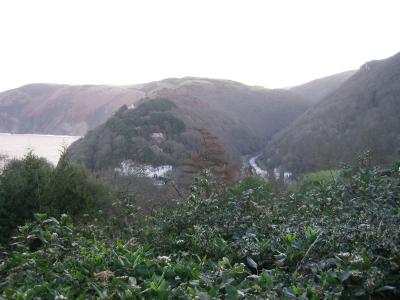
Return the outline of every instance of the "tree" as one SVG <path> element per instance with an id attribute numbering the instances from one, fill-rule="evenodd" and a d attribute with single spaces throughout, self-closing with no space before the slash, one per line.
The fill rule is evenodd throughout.
<path id="1" fill-rule="evenodd" d="M 193 154 L 190 160 L 186 161 L 184 165 L 184 173 L 191 175 L 198 174 L 201 170 L 208 169 L 218 178 L 224 180 L 231 180 L 234 178 L 236 169 L 229 164 L 225 157 L 225 153 L 222 145 L 218 143 L 218 138 L 206 129 L 202 128 L 196 128 L 195 130 L 199 133 L 200 137 L 200 148 L 198 152 Z"/>
<path id="2" fill-rule="evenodd" d="M 15 228 L 26 221 L 33 218 L 33 214 L 42 210 L 45 191 L 50 180 L 53 168 L 46 160 L 35 155 L 29 151 L 22 160 L 12 160 L 6 165 L 4 170 L 0 176 L 0 241 L 7 239 Z"/>
<path id="3" fill-rule="evenodd" d="M 53 173 L 46 192 L 46 210 L 51 213 L 57 215 L 66 213 L 72 216 L 79 216 L 85 213 L 91 213 L 96 211 L 105 207 L 105 203 L 111 198 L 111 190 L 101 181 L 94 177 L 84 165 L 71 162 L 66 152 L 64 151 Z"/>

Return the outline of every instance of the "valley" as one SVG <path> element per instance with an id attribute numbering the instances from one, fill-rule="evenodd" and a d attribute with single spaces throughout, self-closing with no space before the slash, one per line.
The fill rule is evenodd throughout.
<path id="1" fill-rule="evenodd" d="M 223 0 L 184 1 L 180 0 L 118 1 L 19 0 L 0 2 L 0 287 L 0 300 L 376 300 L 400 299 L 400 41 L 398 37 L 400 2 L 395 0 L 379 1 L 265 1 Z"/>
<path id="2" fill-rule="evenodd" d="M 361 150 L 371 150 L 379 162 L 391 161 L 398 148 L 398 124 L 396 116 L 398 108 L 396 96 L 398 84 L 397 67 L 399 54 L 385 60 L 367 63 L 357 71 L 347 71 L 286 89 L 269 89 L 245 85 L 233 81 L 193 77 L 173 78 L 148 83 L 125 86 L 99 86 L 91 85 L 79 86 L 40 84 L 32 84 L 16 89 L 0 93 L 0 129 L 11 132 L 50 134 L 80 134 L 84 136 L 80 141 L 69 150 L 73 160 L 83 162 L 91 171 L 119 168 L 122 161 L 134 160 L 138 165 L 149 163 L 156 167 L 163 161 L 170 165 L 171 159 L 156 161 L 149 156 L 159 157 L 167 155 L 179 155 L 180 165 L 199 149 L 196 129 L 204 129 L 210 132 L 222 147 L 225 157 L 230 165 L 241 164 L 241 157 L 257 153 L 246 165 L 250 165 L 254 173 L 266 178 L 268 168 L 272 170 L 286 169 L 285 176 L 335 167 L 341 162 L 349 162 Z M 157 143 L 145 142 L 149 136 L 138 135 L 145 139 L 131 144 L 128 152 L 122 138 L 125 134 L 116 127 L 110 131 L 110 123 L 120 112 L 122 106 L 129 111 L 135 111 L 145 103 L 158 99 L 166 99 L 175 105 L 173 114 L 186 128 L 180 142 L 174 146 L 175 140 L 159 138 Z M 152 125 L 154 134 L 165 134 L 165 125 L 161 119 Z M 101 161 L 106 150 L 115 157 L 109 162 Z M 133 151 L 148 153 L 138 160 Z M 362 85 L 375 80 L 375 85 L 365 89 Z M 373 79 L 377 76 L 381 78 L 392 78 L 385 81 L 387 87 L 379 85 L 385 79 Z M 138 126 L 130 128 L 127 121 L 125 130 L 137 131 Z M 144 114 L 155 115 L 150 107 Z M 363 114 L 355 114 L 354 109 L 362 110 Z M 385 114 L 385 121 L 377 122 Z M 344 137 L 337 136 L 344 130 Z M 82 157 L 82 151 L 86 151 L 85 158 Z M 161 147 L 168 144 L 169 150 Z M 387 100 L 376 100 L 386 96 Z"/>

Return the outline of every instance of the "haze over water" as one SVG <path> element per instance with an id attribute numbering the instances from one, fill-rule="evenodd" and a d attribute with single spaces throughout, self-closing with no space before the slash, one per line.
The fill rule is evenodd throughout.
<path id="1" fill-rule="evenodd" d="M 0 154 L 5 154 L 11 158 L 22 158 L 30 149 L 37 155 L 45 158 L 54 165 L 56 165 L 59 159 L 62 148 L 67 147 L 81 137 L 77 136 L 46 135 L 30 134 L 18 134 L 0 133 Z"/>

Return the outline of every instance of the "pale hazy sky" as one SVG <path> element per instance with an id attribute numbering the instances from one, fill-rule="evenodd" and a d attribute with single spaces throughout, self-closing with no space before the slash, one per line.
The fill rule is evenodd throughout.
<path id="1" fill-rule="evenodd" d="M 253 85 L 269 87 L 284 87 L 299 84 L 316 78 L 351 69 L 355 69 L 368 60 L 385 58 L 400 51 L 400 1 L 379 0 L 375 1 L 361 0 L 317 0 L 313 1 L 259 0 L 159 0 L 124 1 L 54 0 L 0 0 L 0 91 L 35 82 L 44 82 L 78 84 L 129 84 L 146 82 L 171 77 L 196 76 L 231 79 Z"/>

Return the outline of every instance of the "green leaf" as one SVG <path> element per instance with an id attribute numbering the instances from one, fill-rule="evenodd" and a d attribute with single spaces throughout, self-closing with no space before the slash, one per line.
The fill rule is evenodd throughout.
<path id="1" fill-rule="evenodd" d="M 267 289 L 271 290 L 273 287 L 273 279 L 271 275 L 266 271 L 263 271 L 262 276 L 261 274 L 260 284 L 264 285 Z"/>
<path id="2" fill-rule="evenodd" d="M 258 265 L 252 258 L 248 257 L 247 258 L 247 263 L 249 267 L 253 269 L 257 269 Z"/>
<path id="3" fill-rule="evenodd" d="M 59 225 L 59 221 L 53 217 L 49 218 L 43 221 L 42 223 L 44 224 L 48 224 L 53 223 Z"/>
<path id="4" fill-rule="evenodd" d="M 343 282 L 347 280 L 351 275 L 351 272 L 350 271 L 346 271 L 342 273 L 341 272 L 339 279 L 340 277 L 341 282 Z"/>
<path id="5" fill-rule="evenodd" d="M 227 297 L 226 299 L 233 300 L 239 299 L 239 295 L 237 290 L 234 286 L 230 285 L 228 285 L 224 288 L 226 289 Z"/>
<path id="6" fill-rule="evenodd" d="M 130 287 L 136 287 L 137 285 L 137 281 L 135 277 L 129 277 L 128 282 Z"/>
<path id="7" fill-rule="evenodd" d="M 386 285 L 388 286 L 384 286 L 376 290 L 376 292 L 380 293 L 383 292 L 388 291 L 392 291 L 396 290 L 396 287 L 390 286 Z"/>
<path id="8" fill-rule="evenodd" d="M 284 289 L 283 287 L 283 293 L 290 298 L 296 299 L 297 298 L 293 290 L 290 288 L 285 287 Z"/>
<path id="9" fill-rule="evenodd" d="M 36 220 L 40 221 L 44 221 L 47 217 L 47 214 L 45 213 L 37 213 L 34 215 Z"/>

